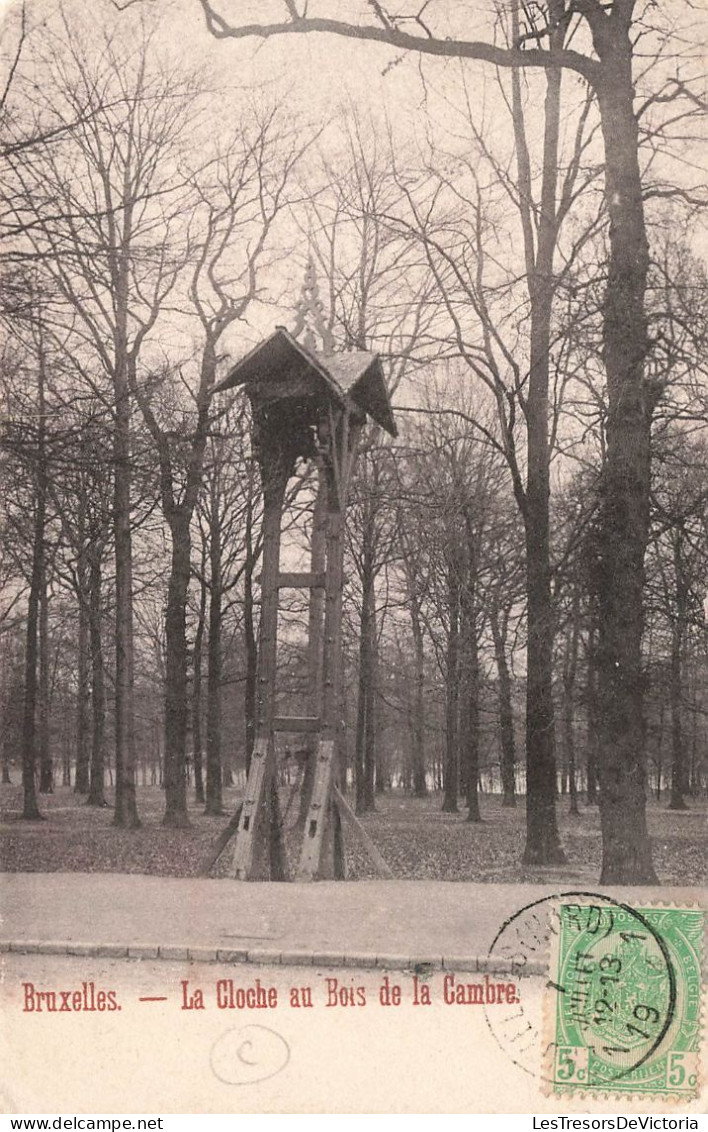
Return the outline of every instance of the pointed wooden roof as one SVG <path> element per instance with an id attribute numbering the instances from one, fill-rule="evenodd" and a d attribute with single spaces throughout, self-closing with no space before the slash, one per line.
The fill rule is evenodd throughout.
<path id="1" fill-rule="evenodd" d="M 365 351 L 353 351 L 345 353 L 324 353 L 307 348 L 299 342 L 283 327 L 278 327 L 276 331 L 242 358 L 216 387 L 215 393 L 241 385 L 257 386 L 270 381 L 284 384 L 286 391 L 289 376 L 297 374 L 300 378 L 304 376 L 326 390 L 328 394 L 343 406 L 349 397 L 353 403 L 395 438 L 397 432 L 379 355 Z"/>

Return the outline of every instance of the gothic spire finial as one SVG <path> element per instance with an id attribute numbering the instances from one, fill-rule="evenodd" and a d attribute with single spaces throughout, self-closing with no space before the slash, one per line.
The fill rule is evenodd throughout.
<path id="1" fill-rule="evenodd" d="M 335 352 L 334 338 L 324 316 L 324 306 L 320 298 L 314 259 L 310 251 L 307 264 L 300 298 L 295 305 L 296 318 L 292 333 L 295 338 L 302 336 L 302 343 L 308 350 L 318 350 L 318 337 L 324 354 L 331 354 Z"/>

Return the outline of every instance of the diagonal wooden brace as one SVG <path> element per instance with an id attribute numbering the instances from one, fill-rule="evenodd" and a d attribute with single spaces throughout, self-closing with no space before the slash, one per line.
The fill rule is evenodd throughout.
<path id="1" fill-rule="evenodd" d="M 335 809 L 340 816 L 356 832 L 360 839 L 379 875 L 387 879 L 393 879 L 394 875 L 381 853 L 337 786 L 333 787 L 333 800 Z"/>
<path id="2" fill-rule="evenodd" d="M 301 855 L 296 877 L 297 881 L 312 881 L 327 871 L 323 861 L 323 853 L 325 849 L 327 827 L 332 823 L 332 797 L 334 754 L 334 741 L 330 739 L 320 739 L 315 754 L 314 778 L 304 831 Z"/>
<path id="3" fill-rule="evenodd" d="M 240 880 L 269 879 L 272 869 L 271 838 L 272 828 L 272 809 L 275 779 L 275 758 L 273 744 L 268 737 L 260 736 L 255 740 L 246 789 L 237 830 L 233 857 L 232 872 L 235 878 Z"/>

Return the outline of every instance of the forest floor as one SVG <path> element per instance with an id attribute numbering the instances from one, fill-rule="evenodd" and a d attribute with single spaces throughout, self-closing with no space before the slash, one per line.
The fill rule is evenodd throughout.
<path id="1" fill-rule="evenodd" d="M 550 869 L 521 866 L 524 841 L 524 799 L 514 808 L 503 808 L 499 796 L 481 796 L 482 823 L 468 823 L 464 809 L 459 815 L 442 813 L 440 796 L 415 799 L 396 791 L 377 797 L 377 812 L 363 816 L 362 823 L 398 879 L 474 881 L 496 883 L 598 880 L 601 852 L 598 809 L 580 804 L 580 816 L 568 815 L 568 798 L 559 799 L 558 812 L 567 865 Z M 22 793 L 20 786 L 0 786 L 0 870 L 23 872 L 112 872 L 184 877 L 200 876 L 202 864 L 240 800 L 240 791 L 234 788 L 224 790 L 224 817 L 205 817 L 202 807 L 190 802 L 190 829 L 165 829 L 161 824 L 164 802 L 160 787 L 138 787 L 138 802 L 142 826 L 133 832 L 112 827 L 112 809 L 91 809 L 67 787 L 58 788 L 54 794 L 39 796 L 46 822 L 21 821 Z M 648 805 L 648 821 L 656 870 L 663 884 L 701 886 L 708 880 L 708 802 L 692 800 L 688 811 L 668 811 L 666 802 L 651 800 Z M 348 877 L 356 880 L 376 875 L 361 845 L 353 842 L 347 849 Z M 285 790 L 281 805 L 291 827 L 298 806 L 289 805 Z M 225 852 L 211 875 L 227 875 L 229 851 Z M 289 845 L 297 844 L 291 830 Z"/>

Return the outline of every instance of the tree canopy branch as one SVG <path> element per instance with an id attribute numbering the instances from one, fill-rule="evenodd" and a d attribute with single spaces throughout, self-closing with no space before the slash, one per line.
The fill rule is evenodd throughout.
<path id="1" fill-rule="evenodd" d="M 439 57 L 470 59 L 487 62 L 502 68 L 524 67 L 545 68 L 562 66 L 579 73 L 594 86 L 600 64 L 580 53 L 569 49 L 551 52 L 535 48 L 526 49 L 501 47 L 482 41 L 434 37 L 428 32 L 424 35 L 411 34 L 392 24 L 356 24 L 341 20 L 322 17 L 300 17 L 273 23 L 231 24 L 216 10 L 210 0 L 200 0 L 208 29 L 216 38 L 227 39 L 267 38 L 292 34 L 333 34 L 341 37 L 379 42 L 400 50 L 408 50 Z"/>

